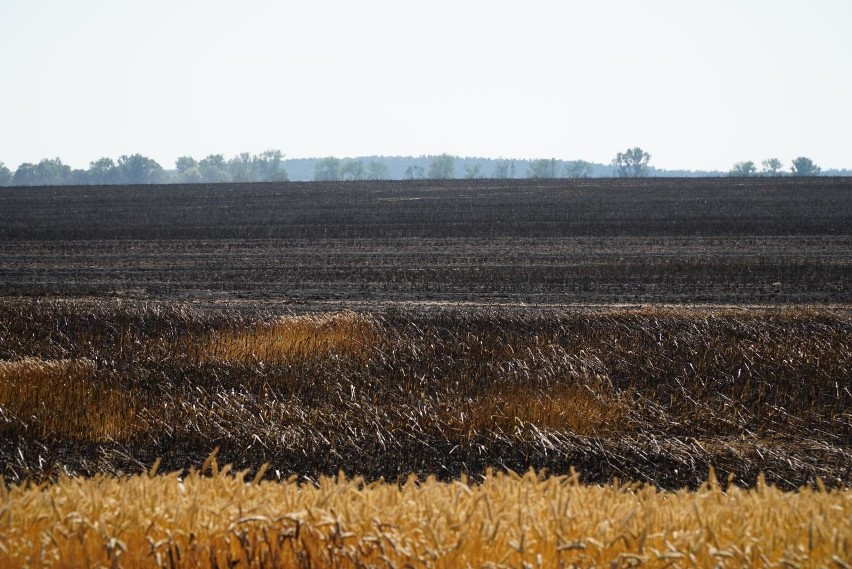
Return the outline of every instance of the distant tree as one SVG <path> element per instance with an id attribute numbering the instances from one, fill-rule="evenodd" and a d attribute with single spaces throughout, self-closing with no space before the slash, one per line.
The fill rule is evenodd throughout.
<path id="1" fill-rule="evenodd" d="M 12 172 L 0 161 L 0 187 L 4 187 L 10 185 L 12 181 Z"/>
<path id="2" fill-rule="evenodd" d="M 736 162 L 728 174 L 730 177 L 748 177 L 753 176 L 758 172 L 754 162 L 750 161 Z"/>
<path id="3" fill-rule="evenodd" d="M 181 156 L 176 161 L 176 181 L 180 183 L 198 183 L 203 181 L 203 177 L 198 162 L 193 158 L 189 156 Z"/>
<path id="4" fill-rule="evenodd" d="M 121 174 L 122 182 L 129 184 L 152 184 L 162 182 L 164 172 L 162 167 L 154 160 L 138 154 L 120 156 L 117 162 L 117 166 Z"/>
<path id="5" fill-rule="evenodd" d="M 92 184 L 89 178 L 88 171 L 81 169 L 73 169 L 70 173 L 66 183 L 70 185 L 88 185 Z"/>
<path id="6" fill-rule="evenodd" d="M 38 179 L 35 165 L 31 163 L 21 163 L 13 174 L 12 185 L 15 186 L 27 186 L 38 185 Z"/>
<path id="7" fill-rule="evenodd" d="M 433 179 L 453 179 L 455 176 L 455 158 L 451 155 L 445 153 L 440 155 L 432 157 L 428 171 L 428 178 Z"/>
<path id="8" fill-rule="evenodd" d="M 107 157 L 102 157 L 90 163 L 87 173 L 89 183 L 97 185 L 104 185 L 121 183 L 121 173 L 112 159 Z"/>
<path id="9" fill-rule="evenodd" d="M 552 158 L 550 159 L 540 159 L 532 161 L 529 166 L 528 175 L 529 178 L 538 178 L 542 179 L 549 178 L 557 178 L 557 160 Z"/>
<path id="10" fill-rule="evenodd" d="M 72 170 L 70 166 L 63 164 L 59 157 L 52 159 L 44 159 L 36 165 L 38 173 L 41 178 L 41 183 L 45 185 L 62 185 L 69 182 Z"/>
<path id="11" fill-rule="evenodd" d="M 593 163 L 583 160 L 576 160 L 565 165 L 564 174 L 566 178 L 590 178 L 593 172 Z"/>
<path id="12" fill-rule="evenodd" d="M 366 180 L 367 174 L 362 161 L 359 159 L 354 159 L 352 160 L 347 160 L 343 162 L 340 168 L 340 176 L 342 180 L 347 180 L 351 181 L 358 180 Z"/>
<path id="13" fill-rule="evenodd" d="M 367 165 L 367 169 L 366 178 L 373 180 L 384 180 L 389 178 L 389 168 L 385 163 L 377 160 L 371 160 Z"/>
<path id="14" fill-rule="evenodd" d="M 762 164 L 763 168 L 762 173 L 768 176 L 777 176 L 781 175 L 782 162 L 776 158 L 770 158 L 763 161 Z"/>
<path id="15" fill-rule="evenodd" d="M 425 177 L 425 171 L 423 167 L 416 165 L 409 165 L 405 171 L 405 178 L 409 180 L 422 179 Z"/>
<path id="16" fill-rule="evenodd" d="M 19 166 L 12 178 L 12 184 L 18 186 L 64 185 L 68 183 L 71 175 L 71 167 L 63 164 L 59 158 L 53 159 L 43 159 L 38 164 L 24 163 Z"/>
<path id="17" fill-rule="evenodd" d="M 480 179 L 484 177 L 482 173 L 482 165 L 478 163 L 473 165 L 467 164 L 464 165 L 465 175 L 465 179 Z"/>
<path id="18" fill-rule="evenodd" d="M 254 172 L 254 160 L 251 154 L 247 152 L 242 152 L 230 159 L 227 163 L 228 171 L 232 182 L 250 182 L 256 179 Z"/>
<path id="19" fill-rule="evenodd" d="M 283 153 L 279 150 L 271 149 L 256 155 L 246 152 L 241 152 L 223 164 L 227 172 L 227 178 L 234 182 L 277 182 L 286 181 L 290 178 L 282 165 Z M 206 177 L 204 169 L 199 163 L 202 178 Z M 217 161 L 216 167 L 221 169 L 223 161 Z"/>
<path id="20" fill-rule="evenodd" d="M 193 168 L 198 168 L 198 162 L 193 158 L 189 156 L 180 156 L 176 161 L 176 170 L 179 175 Z"/>
<path id="21" fill-rule="evenodd" d="M 341 166 L 341 160 L 334 157 L 328 157 L 320 160 L 316 163 L 315 168 L 314 181 L 336 181 L 341 179 L 341 174 L 340 170 Z"/>
<path id="22" fill-rule="evenodd" d="M 624 152 L 619 152 L 613 161 L 613 165 L 615 169 L 615 174 L 619 177 L 646 177 L 648 166 L 651 156 L 639 147 L 635 147 Z"/>
<path id="23" fill-rule="evenodd" d="M 500 159 L 495 162 L 494 178 L 499 179 L 510 179 L 515 177 L 515 164 L 513 160 Z"/>
<path id="24" fill-rule="evenodd" d="M 812 160 L 806 157 L 799 157 L 793 160 L 791 170 L 794 176 L 800 177 L 815 176 L 819 175 L 822 169 L 816 165 Z"/>
<path id="25" fill-rule="evenodd" d="M 202 181 L 208 183 L 221 183 L 231 181 L 230 175 L 228 170 L 228 166 L 222 154 L 212 154 L 198 162 L 198 167 L 201 173 Z"/>
<path id="26" fill-rule="evenodd" d="M 257 157 L 262 181 L 281 182 L 288 181 L 289 177 L 287 171 L 283 168 L 282 163 L 284 155 L 280 150 L 271 149 L 263 152 Z"/>

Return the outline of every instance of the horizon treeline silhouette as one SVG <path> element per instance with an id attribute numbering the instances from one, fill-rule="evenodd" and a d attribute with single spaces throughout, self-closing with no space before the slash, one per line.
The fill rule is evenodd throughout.
<path id="1" fill-rule="evenodd" d="M 186 156 L 178 157 L 173 169 L 167 169 L 154 160 L 141 154 L 123 155 L 116 159 L 102 157 L 89 163 L 88 169 L 74 169 L 59 158 L 46 158 L 36 163 L 24 162 L 13 172 L 0 161 L 0 186 L 124 185 L 262 182 L 376 180 L 475 178 L 509 179 L 514 178 L 580 178 L 625 176 L 696 177 L 771 175 L 806 175 L 851 176 L 852 170 L 804 170 L 796 167 L 804 160 L 813 165 L 808 158 L 798 157 L 789 172 L 780 169 L 780 160 L 770 159 L 763 162 L 774 166 L 769 170 L 757 171 L 752 162 L 738 162 L 729 172 L 655 169 L 646 158 L 640 168 L 627 169 L 619 160 L 633 151 L 642 151 L 636 147 L 626 153 L 619 153 L 610 165 L 582 160 L 540 159 L 520 159 L 461 157 L 448 154 L 412 156 L 371 156 L 348 158 L 327 157 L 286 159 L 281 150 L 267 150 L 258 154 L 243 152 L 227 160 L 222 154 L 213 154 L 201 159 Z"/>

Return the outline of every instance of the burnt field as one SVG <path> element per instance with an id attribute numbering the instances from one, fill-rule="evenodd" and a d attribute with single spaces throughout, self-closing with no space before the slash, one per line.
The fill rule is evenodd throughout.
<path id="1" fill-rule="evenodd" d="M 567 304 L 660 303 L 739 304 L 844 304 L 852 301 L 852 183 L 848 178 L 764 179 L 516 180 L 254 184 L 237 185 L 44 188 L 16 188 L 0 190 L 0 294 L 8 296 L 119 297 L 134 299 L 171 299 L 233 303 L 263 301 L 306 306 L 333 305 L 352 307 L 380 303 L 441 302 Z"/>
<path id="2" fill-rule="evenodd" d="M 480 476 L 489 468 L 567 473 L 574 466 L 584 481 L 632 480 L 669 488 L 701 485 L 711 466 L 737 484 L 753 485 L 761 476 L 787 490 L 819 480 L 835 488 L 852 484 L 852 292 L 852 181 L 845 179 L 762 179 L 433 181 L 200 186 L 4 189 L 0 193 L 0 473 L 6 481 L 47 480 L 61 476 L 140 472 L 158 460 L 167 471 L 197 467 L 218 447 L 219 461 L 281 479 L 294 475 L 310 480 L 342 470 L 371 479 L 403 480 L 410 474 L 453 479 L 464 473 Z"/>

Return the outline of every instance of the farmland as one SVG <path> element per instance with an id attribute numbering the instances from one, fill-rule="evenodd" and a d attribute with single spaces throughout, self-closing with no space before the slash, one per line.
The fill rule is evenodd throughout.
<path id="1" fill-rule="evenodd" d="M 164 567 L 196 548 L 212 566 L 238 559 L 247 566 L 273 566 L 272 558 L 306 566 L 411 563 L 430 566 L 493 562 L 598 565 L 602 563 L 697 564 L 845 563 L 849 560 L 848 491 L 852 474 L 852 186 L 848 179 L 710 179 L 445 181 L 11 189 L 0 190 L 0 468 L 6 484 L 5 511 L 36 534 L 0 528 L 0 557 L 9 543 L 37 542 L 41 524 L 56 523 L 52 545 L 39 553 L 109 564 L 122 548 L 152 547 L 149 559 Z M 116 505 L 157 491 L 177 509 L 146 533 L 59 538 L 109 526 L 110 509 L 89 502 L 95 486 Z M 190 543 L 179 523 L 185 489 L 204 495 L 243 496 L 230 522 Z M 610 504 L 581 526 L 539 528 L 532 512 L 565 504 Z M 759 541 L 768 508 L 788 541 Z M 810 507 L 817 524 L 809 530 L 795 520 Z M 68 522 L 71 511 L 87 512 L 87 525 Z M 423 524 L 403 522 L 414 503 Z M 515 515 L 517 535 L 494 529 L 509 522 Z M 259 505 L 258 488 L 280 509 Z M 480 530 L 458 533 L 462 518 Z M 422 534 L 427 526 L 447 530 L 442 536 Z M 127 516 L 160 516 L 124 507 Z M 153 464 L 170 475 L 148 477 Z M 54 505 L 35 506 L 49 494 Z M 362 508 L 386 504 L 371 514 Z"/>
<path id="2" fill-rule="evenodd" d="M 341 308 L 403 302 L 578 304 L 648 303 L 763 304 L 850 303 L 850 183 L 844 179 L 770 179 L 426 181 L 318 184 L 10 189 L 0 192 L 0 266 L 3 272 L 0 294 L 12 296 L 114 297 L 235 303 L 261 301 L 313 308 L 327 304 Z"/>

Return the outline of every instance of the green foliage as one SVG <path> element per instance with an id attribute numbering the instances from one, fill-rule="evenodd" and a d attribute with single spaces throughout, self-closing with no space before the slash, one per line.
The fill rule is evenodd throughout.
<path id="1" fill-rule="evenodd" d="M 810 158 L 804 157 L 799 157 L 793 160 L 791 170 L 794 176 L 801 177 L 816 176 L 820 174 L 821 168 L 814 163 Z"/>
<path id="2" fill-rule="evenodd" d="M 566 178 L 590 178 L 593 172 L 593 163 L 583 160 L 576 160 L 565 165 L 564 174 Z"/>
<path id="3" fill-rule="evenodd" d="M 728 174 L 731 177 L 748 177 L 753 176 L 758 172 L 754 162 L 750 161 L 736 162 Z"/>
<path id="4" fill-rule="evenodd" d="M 539 178 L 537 179 L 553 178 L 557 178 L 557 161 L 552 158 L 550 159 L 540 159 L 532 161 L 530 164 L 528 172 L 528 178 Z"/>
<path id="5" fill-rule="evenodd" d="M 89 168 L 86 175 L 90 184 L 100 185 L 116 184 L 121 183 L 121 174 L 112 158 L 103 157 L 90 163 Z"/>
<path id="6" fill-rule="evenodd" d="M 467 164 L 464 165 L 465 175 L 465 179 L 480 179 L 485 177 L 482 173 L 482 165 L 478 163 L 473 165 Z"/>
<path id="7" fill-rule="evenodd" d="M 71 167 L 63 164 L 59 158 L 53 159 L 44 159 L 37 164 L 25 163 L 21 164 L 14 174 L 11 185 L 22 186 L 62 185 L 68 182 L 71 174 Z"/>
<path id="8" fill-rule="evenodd" d="M 647 176 L 648 163 L 649 163 L 651 156 L 639 147 L 635 147 L 624 152 L 619 152 L 613 161 L 613 165 L 615 169 L 615 174 L 619 177 L 643 177 Z"/>
<path id="9" fill-rule="evenodd" d="M 515 177 L 515 164 L 514 160 L 500 159 L 495 162 L 494 178 L 499 179 L 511 179 Z"/>
<path id="10" fill-rule="evenodd" d="M 198 163 L 194 158 L 187 156 L 181 156 L 176 161 L 176 181 L 183 183 L 197 183 L 202 181 L 202 175 Z"/>
<path id="11" fill-rule="evenodd" d="M 228 173 L 232 182 L 286 181 L 288 177 L 286 172 L 281 166 L 283 155 L 279 150 L 267 150 L 258 155 L 253 155 L 247 152 L 240 153 L 227 162 Z"/>
<path id="12" fill-rule="evenodd" d="M 423 179 L 425 176 L 425 171 L 423 167 L 416 165 L 411 165 L 406 168 L 405 173 L 405 178 L 408 180 Z"/>
<path id="13" fill-rule="evenodd" d="M 10 170 L 0 161 L 0 187 L 4 187 L 10 185 L 12 180 L 12 174 Z"/>
<path id="14" fill-rule="evenodd" d="M 235 182 L 247 182 L 252 181 L 252 156 L 246 151 L 235 156 L 227 162 L 232 181 Z"/>
<path id="15" fill-rule="evenodd" d="M 284 157 L 283 153 L 278 150 L 268 150 L 261 153 L 258 162 L 262 179 L 266 181 L 284 182 L 289 180 L 288 174 L 281 164 Z"/>
<path id="16" fill-rule="evenodd" d="M 367 173 L 362 161 L 359 159 L 353 159 L 342 162 L 340 169 L 340 179 L 351 181 L 363 180 L 367 178 Z"/>
<path id="17" fill-rule="evenodd" d="M 341 160 L 334 157 L 327 157 L 318 161 L 315 167 L 314 181 L 337 181 L 341 179 Z"/>
<path id="18" fill-rule="evenodd" d="M 123 155 L 118 158 L 117 166 L 121 174 L 122 182 L 130 184 L 156 184 L 163 180 L 164 174 L 163 168 L 154 160 L 137 153 L 132 155 Z"/>
<path id="19" fill-rule="evenodd" d="M 376 160 L 371 160 L 367 166 L 367 171 L 366 175 L 367 179 L 376 180 L 384 180 L 389 178 L 389 170 L 387 165 L 383 162 Z"/>
<path id="20" fill-rule="evenodd" d="M 451 155 L 445 153 L 434 157 L 433 157 L 429 165 L 428 174 L 428 178 L 433 179 L 453 179 L 455 176 L 455 158 Z"/>
<path id="21" fill-rule="evenodd" d="M 201 175 L 203 181 L 210 183 L 221 183 L 231 181 L 231 177 L 228 168 L 227 164 L 222 154 L 211 154 L 200 161 L 198 165 Z"/>
<path id="22" fill-rule="evenodd" d="M 763 161 L 762 164 L 763 168 L 762 173 L 768 176 L 777 176 L 781 175 L 782 162 L 777 158 L 770 158 Z"/>

